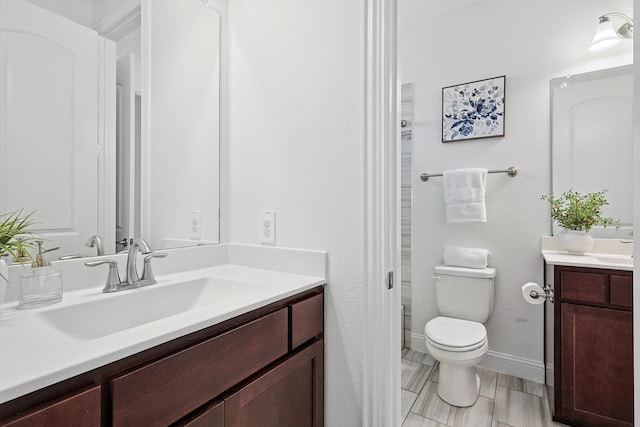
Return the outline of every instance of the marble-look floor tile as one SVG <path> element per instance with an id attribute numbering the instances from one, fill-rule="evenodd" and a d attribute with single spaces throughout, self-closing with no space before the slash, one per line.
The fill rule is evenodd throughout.
<path id="1" fill-rule="evenodd" d="M 414 413 L 409 413 L 407 417 L 403 422 L 402 427 L 448 427 L 444 424 L 438 423 L 438 422 L 421 416 Z"/>
<path id="2" fill-rule="evenodd" d="M 553 425 L 551 419 L 548 404 L 545 398 L 526 393 L 498 385 L 496 389 L 496 394 L 493 415 L 494 420 L 498 422 L 513 426 L 522 427 L 545 427 Z"/>
<path id="3" fill-rule="evenodd" d="M 480 379 L 480 386 L 479 395 L 491 399 L 495 399 L 495 394 L 497 379 L 497 372 L 482 368 L 476 366 L 476 371 Z"/>
<path id="4" fill-rule="evenodd" d="M 540 383 L 516 377 L 508 374 L 498 373 L 498 380 L 497 385 L 530 394 L 540 397 L 546 397 L 546 388 L 545 384 Z"/>
<path id="5" fill-rule="evenodd" d="M 428 379 L 433 382 L 437 383 L 439 380 L 439 363 L 436 363 Z"/>
<path id="6" fill-rule="evenodd" d="M 407 390 L 401 390 L 401 415 L 403 422 L 405 418 L 406 418 L 418 395 L 417 393 L 411 392 Z"/>
<path id="7" fill-rule="evenodd" d="M 433 367 L 409 360 L 402 359 L 401 384 L 401 388 L 415 393 L 419 393 L 426 381 L 432 368 Z"/>
<path id="8" fill-rule="evenodd" d="M 402 350 L 402 358 L 408 360 L 421 363 L 430 366 L 434 366 L 436 362 L 430 354 L 423 352 L 421 352 L 407 348 Z"/>
<path id="9" fill-rule="evenodd" d="M 431 381 L 427 381 L 418 396 L 410 412 L 412 412 L 443 424 L 447 423 L 449 418 L 450 412 L 453 407 L 442 400 L 437 394 L 437 383 Z"/>
<path id="10" fill-rule="evenodd" d="M 472 406 L 463 408 L 459 407 L 452 407 L 450 413 L 447 425 L 454 427 L 491 427 L 494 401 L 480 395 Z"/>

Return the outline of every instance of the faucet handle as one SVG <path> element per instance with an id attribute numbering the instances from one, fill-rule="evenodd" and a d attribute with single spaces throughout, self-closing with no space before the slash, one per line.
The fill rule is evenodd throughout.
<path id="1" fill-rule="evenodd" d="M 105 264 L 109 264 L 109 269 L 105 287 L 103 288 L 103 292 L 108 293 L 117 291 L 120 285 L 122 285 L 119 274 L 117 266 L 118 266 L 117 261 L 109 259 L 107 260 L 100 260 L 85 262 L 85 265 L 89 267 L 93 267 Z"/>
<path id="2" fill-rule="evenodd" d="M 156 283 L 155 277 L 154 277 L 151 265 L 151 258 L 165 258 L 168 254 L 165 252 L 153 252 L 143 257 L 144 261 L 143 270 L 141 281 L 146 285 L 148 284 L 152 284 Z"/>

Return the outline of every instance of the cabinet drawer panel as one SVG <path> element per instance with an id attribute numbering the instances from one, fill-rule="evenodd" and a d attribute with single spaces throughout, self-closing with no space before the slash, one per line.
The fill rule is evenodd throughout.
<path id="1" fill-rule="evenodd" d="M 136 426 L 167 425 L 183 417 L 229 388 L 287 353 L 288 341 L 288 317 L 287 308 L 278 311 L 240 327 L 128 373 L 112 380 L 113 410 L 113 426 Z M 148 420 L 155 420 L 151 425 Z"/>
<path id="2" fill-rule="evenodd" d="M 4 427 L 49 427 L 53 426 L 68 427 L 99 427 L 101 414 L 101 390 L 99 384 L 91 388 L 73 395 L 63 398 L 59 401 L 47 404 L 28 413 L 5 423 L 0 421 L 0 425 Z"/>
<path id="3" fill-rule="evenodd" d="M 305 342 L 323 332 L 323 295 L 319 294 L 312 297 L 292 305 L 291 308 L 291 337 L 292 349 L 296 348 Z"/>
<path id="4" fill-rule="evenodd" d="M 632 276 L 611 274 L 610 277 L 610 303 L 612 304 L 631 308 L 633 299 L 633 281 Z"/>
<path id="5" fill-rule="evenodd" d="M 605 275 L 600 273 L 593 273 L 569 271 L 561 271 L 561 298 L 564 300 L 568 299 L 571 300 L 590 302 L 605 303 Z"/>

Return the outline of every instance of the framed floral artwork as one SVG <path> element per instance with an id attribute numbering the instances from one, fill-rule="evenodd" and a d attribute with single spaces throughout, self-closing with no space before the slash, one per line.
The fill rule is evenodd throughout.
<path id="1" fill-rule="evenodd" d="M 505 94 L 505 76 L 500 76 L 487 79 L 450 86 L 442 89 L 442 143 L 464 140 L 497 137 L 504 136 Z"/>

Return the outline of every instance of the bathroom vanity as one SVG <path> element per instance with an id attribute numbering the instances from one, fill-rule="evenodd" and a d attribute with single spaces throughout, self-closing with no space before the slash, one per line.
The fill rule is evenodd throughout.
<path id="1" fill-rule="evenodd" d="M 58 331 L 59 346 L 52 348 L 42 347 L 39 356 L 23 349 L 24 364 L 16 367 L 24 370 L 20 375 L 11 373 L 6 364 L 11 356 L 0 361 L 3 378 L 0 387 L 0 426 L 183 426 L 323 426 L 323 333 L 324 279 L 314 276 L 289 273 L 239 265 L 224 264 L 174 275 L 183 282 L 172 282 L 172 275 L 159 276 L 158 290 L 148 288 L 119 292 L 127 298 L 137 292 L 153 300 L 153 294 L 143 292 L 182 287 L 186 292 L 196 276 L 207 277 L 204 287 L 221 283 L 229 287 L 252 286 L 251 290 L 238 298 L 230 291 L 218 292 L 218 304 L 212 294 L 212 301 L 181 313 L 119 331 L 99 332 L 98 336 Z M 48 336 L 58 332 L 43 320 L 55 307 L 34 310 L 31 316 L 10 308 L 0 317 L 0 327 L 23 327 L 26 333 L 34 325 L 44 329 Z M 88 290 L 69 295 L 60 310 L 71 309 L 93 298 L 103 301 L 110 297 Z M 53 367 L 33 366 L 38 373 L 29 373 L 29 362 L 50 360 Z M 233 248 L 218 247 L 207 250 L 234 252 Z M 199 298 L 210 298 L 203 290 Z M 157 339 L 141 339 L 155 334 Z M 142 305 L 139 310 L 151 310 Z M 116 317 L 127 313 L 115 312 Z M 77 319 L 81 323 L 91 319 Z"/>
<path id="2" fill-rule="evenodd" d="M 633 425 L 633 310 L 632 296 L 633 288 L 632 265 L 621 256 L 611 256 L 606 259 L 601 255 L 588 255 L 582 256 L 544 253 L 546 262 L 545 282 L 553 287 L 555 300 L 552 310 L 552 325 L 547 321 L 547 334 L 553 332 L 554 394 L 554 420 L 571 426 L 616 427 Z"/>

